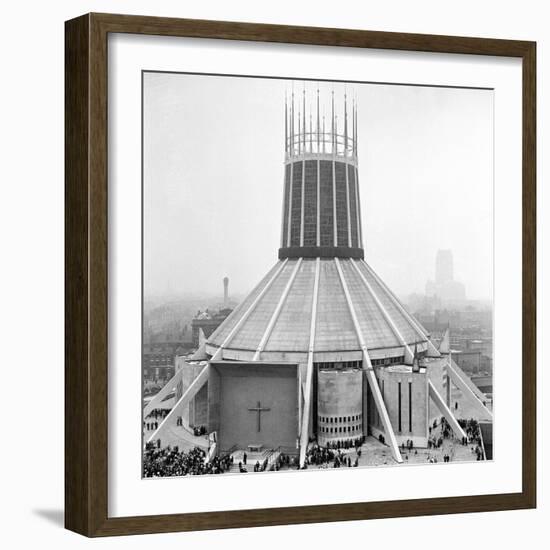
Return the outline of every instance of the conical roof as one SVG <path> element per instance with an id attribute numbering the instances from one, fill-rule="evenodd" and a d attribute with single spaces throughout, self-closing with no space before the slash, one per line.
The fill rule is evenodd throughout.
<path id="1" fill-rule="evenodd" d="M 426 331 L 420 326 L 363 260 L 330 258 L 299 258 L 278 261 L 258 285 L 208 339 L 207 350 L 212 356 L 222 347 L 222 353 L 218 358 L 242 360 L 289 360 L 297 354 L 308 354 L 312 340 L 315 361 L 335 360 L 335 354 L 344 362 L 362 353 L 361 338 L 365 343 L 371 359 L 406 356 L 404 343 L 412 347 L 417 343 L 419 351 L 426 350 L 428 343 Z M 319 289 L 315 292 L 316 278 Z"/>

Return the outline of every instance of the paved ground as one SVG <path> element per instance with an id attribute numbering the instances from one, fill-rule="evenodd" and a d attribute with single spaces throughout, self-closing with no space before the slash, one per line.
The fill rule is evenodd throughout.
<path id="1" fill-rule="evenodd" d="M 453 439 L 444 439 L 443 445 L 437 449 L 415 449 L 401 452 L 404 461 L 403 464 L 426 464 L 431 462 L 444 463 L 443 456 L 449 454 L 451 462 L 467 462 L 476 461 L 476 456 L 472 445 L 463 446 L 460 442 Z M 371 467 L 387 465 L 390 466 L 397 466 L 389 447 L 381 443 L 375 438 L 369 436 L 361 447 L 361 455 L 359 458 L 359 467 Z M 342 453 L 345 457 L 349 456 L 353 465 L 358 454 L 354 448 L 349 450 L 343 450 Z M 333 463 L 326 465 L 311 465 L 307 468 L 313 469 L 332 468 Z M 439 428 L 432 432 L 434 434 L 439 434 Z"/>
<path id="2" fill-rule="evenodd" d="M 197 446 L 207 450 L 208 446 L 208 436 L 195 436 L 190 429 L 182 426 L 167 425 L 164 426 L 159 435 L 162 447 L 170 446 L 173 447 L 177 446 L 181 450 L 189 450 Z M 145 440 L 154 433 L 154 429 L 147 430 L 145 426 L 143 433 Z M 157 420 L 160 426 L 162 419 Z M 151 420 L 150 417 L 146 422 Z"/>

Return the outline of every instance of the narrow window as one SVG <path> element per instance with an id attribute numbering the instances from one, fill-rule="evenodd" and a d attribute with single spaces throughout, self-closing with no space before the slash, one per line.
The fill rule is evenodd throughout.
<path id="1" fill-rule="evenodd" d="M 401 432 L 402 430 L 402 419 L 401 414 L 402 410 L 401 393 L 401 382 L 398 382 L 398 431 Z"/>
<path id="2" fill-rule="evenodd" d="M 410 380 L 408 384 L 409 388 L 409 412 L 409 432 L 412 432 L 412 383 Z"/>

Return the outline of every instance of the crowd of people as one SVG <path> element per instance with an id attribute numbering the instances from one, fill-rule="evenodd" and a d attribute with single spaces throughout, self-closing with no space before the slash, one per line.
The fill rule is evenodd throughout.
<path id="1" fill-rule="evenodd" d="M 170 410 L 164 409 L 154 409 L 147 417 L 143 422 L 143 430 L 148 431 L 159 429 L 158 428 L 160 424 L 158 420 L 162 421 L 166 417 Z"/>
<path id="2" fill-rule="evenodd" d="M 272 462 L 267 455 L 262 461 L 256 461 L 253 467 L 253 472 L 274 471 L 278 471 L 284 468 L 290 469 L 291 468 L 299 468 L 299 461 L 297 456 L 291 456 L 281 452 Z M 248 473 L 247 465 L 248 461 L 248 455 L 244 451 L 242 459 L 238 464 L 239 473 Z"/>
<path id="3" fill-rule="evenodd" d="M 194 426 L 192 427 L 193 431 L 193 434 L 196 436 L 201 436 L 207 434 L 207 430 L 206 426 Z"/>
<path id="4" fill-rule="evenodd" d="M 347 445 L 344 443 L 341 448 L 329 447 L 330 446 L 322 447 L 314 444 L 306 453 L 305 468 L 309 465 L 313 465 L 323 467 L 328 467 L 331 463 L 333 468 L 346 467 L 357 467 L 359 463 L 359 458 L 361 454 L 360 444 L 357 440 Z M 356 448 L 356 456 L 353 461 L 349 453 L 344 453 L 343 450 Z"/>
<path id="5" fill-rule="evenodd" d="M 230 454 L 214 457 L 210 462 L 206 462 L 206 452 L 197 446 L 188 451 L 181 451 L 176 447 L 161 448 L 161 442 L 159 438 L 155 443 L 148 443 L 145 450 L 143 466 L 144 477 L 157 477 L 214 474 L 219 474 L 229 471 L 233 465 L 234 459 Z M 358 467 L 365 437 L 352 440 L 337 440 L 322 446 L 315 443 L 307 449 L 304 467 L 313 466 L 324 468 Z M 478 421 L 474 419 L 459 419 L 458 421 L 467 436 L 460 439 L 463 446 L 471 445 L 471 450 L 478 460 L 483 460 L 481 433 Z M 285 468 L 300 468 L 298 456 L 281 453 L 273 461 L 266 457 L 261 460 L 256 460 L 252 467 L 254 472 L 275 471 Z M 452 428 L 444 416 L 435 420 L 429 428 L 428 449 L 442 450 L 444 440 L 454 436 Z M 154 409 L 144 422 L 144 428 L 151 430 L 157 429 L 160 421 L 167 415 L 168 411 L 161 409 Z M 411 438 L 400 445 L 403 456 L 408 460 L 410 453 L 419 454 Z M 428 453 L 427 461 L 433 463 L 442 458 L 443 462 L 453 461 L 454 449 L 442 455 Z M 251 464 L 247 464 L 247 454 L 244 452 L 242 459 L 238 464 L 238 472 L 246 473 Z M 193 435 L 200 436 L 206 434 L 206 428 L 202 426 L 193 426 Z M 177 423 L 181 426 L 181 417 L 177 417 Z M 355 449 L 355 458 L 350 451 Z M 383 443 L 383 436 L 379 436 Z"/>
<path id="6" fill-rule="evenodd" d="M 164 409 L 159 409 L 157 408 L 152 411 L 143 422 L 143 428 L 145 431 L 149 431 L 158 429 L 159 425 L 159 420 L 162 421 L 168 414 L 170 410 Z"/>
<path id="7" fill-rule="evenodd" d="M 190 426 L 194 436 L 202 436 L 208 434 L 206 426 L 202 425 L 198 426 Z M 184 421 L 182 416 L 177 416 L 176 419 L 176 426 L 181 427 L 185 426 L 184 425 Z"/>
<path id="8" fill-rule="evenodd" d="M 459 420 L 459 423 L 465 432 L 467 437 L 463 438 L 463 444 L 466 445 L 470 444 L 472 453 L 476 454 L 476 460 L 480 461 L 484 459 L 482 447 L 482 438 L 479 423 L 476 419 L 471 418 L 467 420 Z"/>
<path id="9" fill-rule="evenodd" d="M 289 468 L 299 468 L 299 461 L 297 456 L 291 456 L 282 452 L 278 457 L 274 464 L 271 464 L 270 471 L 278 471 L 284 467 Z"/>
<path id="10" fill-rule="evenodd" d="M 476 460 L 483 460 L 483 454 L 481 436 L 481 431 L 479 426 L 479 422 L 475 419 L 458 419 L 459 424 L 466 434 L 466 437 L 462 436 L 460 439 L 462 446 L 471 445 L 471 452 L 476 455 Z M 451 427 L 445 417 L 441 417 L 438 424 L 437 418 L 429 428 L 428 449 L 437 449 L 442 447 L 444 439 L 453 438 L 453 432 Z M 452 455 L 446 454 L 442 457 L 444 462 L 450 462 L 452 459 Z M 441 431 L 437 432 L 435 431 L 439 425 Z"/>
<path id="11" fill-rule="evenodd" d="M 354 448 L 356 449 L 360 447 L 365 441 L 364 435 L 363 437 L 352 439 L 329 441 L 326 442 L 326 449 L 350 449 Z"/>
<path id="12" fill-rule="evenodd" d="M 188 451 L 180 451 L 177 446 L 173 447 L 168 446 L 164 448 L 160 448 L 160 439 L 155 443 L 148 443 L 145 450 L 143 464 L 143 473 L 144 477 L 160 477 L 213 474 L 222 474 L 230 470 L 233 463 L 233 459 L 230 455 L 218 456 L 213 458 L 211 462 L 206 462 L 206 453 L 203 449 L 196 447 Z"/>
<path id="13" fill-rule="evenodd" d="M 428 449 L 437 449 L 442 447 L 444 439 L 447 439 L 453 437 L 453 431 L 451 427 L 446 418 L 442 416 L 439 421 L 436 418 L 433 423 L 429 428 Z M 440 429 L 438 433 L 435 430 L 439 425 Z M 445 460 L 443 461 L 447 462 L 450 460 Z"/>
<path id="14" fill-rule="evenodd" d="M 481 433 L 479 423 L 476 419 L 471 418 L 467 420 L 459 419 L 458 422 L 465 432 L 467 436 L 468 440 L 465 444 L 471 443 L 475 443 L 481 446 Z"/>

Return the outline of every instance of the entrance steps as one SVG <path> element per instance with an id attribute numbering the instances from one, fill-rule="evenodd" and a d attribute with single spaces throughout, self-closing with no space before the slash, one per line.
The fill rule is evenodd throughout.
<path id="1" fill-rule="evenodd" d="M 268 449 L 261 452 L 251 452 L 243 450 L 237 450 L 231 453 L 233 459 L 233 463 L 229 470 L 230 473 L 239 473 L 239 462 L 243 463 L 243 467 L 246 468 L 249 473 L 254 473 L 254 467 L 257 462 L 261 465 L 267 460 L 267 464 L 266 471 L 269 471 L 271 465 L 275 463 L 281 454 L 280 449 Z M 247 462 L 245 466 L 244 462 L 244 455 L 245 451 L 247 456 Z"/>

